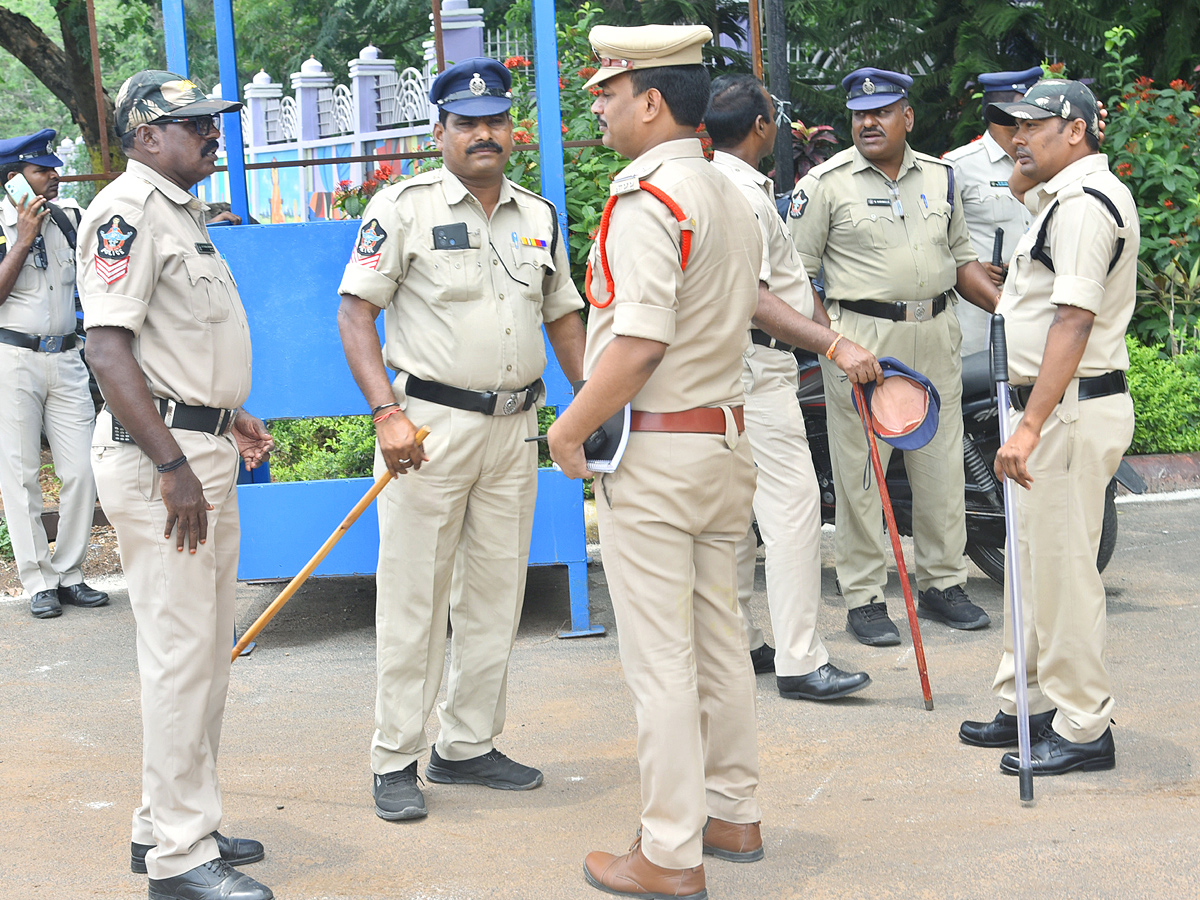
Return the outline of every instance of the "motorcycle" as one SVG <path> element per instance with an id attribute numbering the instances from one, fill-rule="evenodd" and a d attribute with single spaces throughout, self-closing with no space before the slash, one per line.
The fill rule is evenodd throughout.
<path id="1" fill-rule="evenodd" d="M 1002 486 L 994 473 L 993 464 L 999 445 L 999 419 L 988 352 L 984 351 L 964 357 L 962 406 L 967 544 L 964 551 L 993 581 L 1003 584 L 1005 564 L 1005 524 Z M 820 366 L 815 355 L 798 349 L 799 382 L 798 399 L 802 408 L 808 439 L 821 493 L 822 523 L 833 523 L 836 501 L 825 412 L 825 399 Z M 1147 485 L 1124 459 L 1106 489 L 1101 538 L 1097 560 L 1098 570 L 1102 572 L 1110 560 L 1117 541 L 1118 523 L 1115 501 L 1118 482 L 1134 493 L 1144 493 Z M 894 451 L 885 476 L 898 528 L 902 535 L 912 535 L 912 494 L 904 466 L 903 452 Z"/>

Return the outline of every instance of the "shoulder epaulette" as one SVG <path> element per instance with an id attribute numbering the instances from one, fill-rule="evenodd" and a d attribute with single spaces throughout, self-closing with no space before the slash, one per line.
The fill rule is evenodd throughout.
<path id="1" fill-rule="evenodd" d="M 1043 219 L 1034 243 L 1030 251 L 1031 258 L 1043 263 L 1051 272 L 1055 272 L 1055 268 L 1046 246 L 1048 235 L 1048 225 L 1061 200 L 1085 195 L 1091 195 L 1101 202 L 1114 219 L 1118 229 L 1126 227 L 1124 221 L 1115 203 L 1104 193 L 1094 187 L 1070 185 L 1054 200 Z M 1119 237 L 1107 271 L 1111 273 L 1123 253 L 1126 241 L 1124 237 Z"/>
<path id="2" fill-rule="evenodd" d="M 854 157 L 854 148 L 850 148 L 841 151 L 826 161 L 810 169 L 807 175 L 819 179 L 825 174 L 849 163 Z"/>

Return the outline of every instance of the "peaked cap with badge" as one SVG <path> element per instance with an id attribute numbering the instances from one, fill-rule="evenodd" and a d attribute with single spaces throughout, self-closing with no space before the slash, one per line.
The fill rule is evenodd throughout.
<path id="1" fill-rule="evenodd" d="M 23 163 L 51 167 L 62 167 L 64 162 L 53 152 L 56 130 L 44 129 L 33 134 L 0 141 L 0 165 L 7 165 L 15 163 Z"/>
<path id="2" fill-rule="evenodd" d="M 1014 92 L 1024 94 L 1043 78 L 1043 70 L 1039 65 L 1023 71 L 1006 71 L 987 73 L 981 73 L 978 77 L 978 83 L 983 93 L 1000 92 Z"/>
<path id="3" fill-rule="evenodd" d="M 1022 120 L 1037 120 L 1058 117 L 1068 121 L 1081 118 L 1085 123 L 1088 132 L 1098 139 L 1100 133 L 1097 101 L 1089 88 L 1080 82 L 1061 79 L 1041 80 L 1030 89 L 1020 101 L 1009 103 L 992 103 L 985 109 L 985 117 L 987 121 L 1006 126 L 1015 126 Z"/>
<path id="4" fill-rule="evenodd" d="M 430 90 L 430 101 L 441 110 L 461 116 L 476 117 L 495 115 L 510 110 L 512 103 L 511 74 L 507 68 L 497 61 L 487 57 L 477 57 L 462 61 L 448 68 L 435 79 Z"/>
<path id="5" fill-rule="evenodd" d="M 174 117 L 200 117 L 235 111 L 242 108 L 242 103 L 218 98 L 210 99 L 198 85 L 183 76 L 161 70 L 143 70 L 128 78 L 119 90 L 116 100 L 115 126 L 118 133 L 124 135 L 144 124 L 150 124 L 160 119 Z"/>
<path id="6" fill-rule="evenodd" d="M 589 41 L 598 59 L 600 67 L 584 86 L 589 88 L 629 70 L 690 65 L 701 65 L 703 61 L 702 46 L 713 38 L 712 30 L 702 25 L 652 25 L 629 27 L 597 25 L 589 33 Z"/>
<path id="7" fill-rule="evenodd" d="M 907 97 L 907 90 L 912 86 L 913 80 L 910 76 L 896 72 L 868 67 L 853 71 L 842 80 L 842 88 L 847 91 L 846 108 L 858 111 L 877 109 L 887 106 Z"/>

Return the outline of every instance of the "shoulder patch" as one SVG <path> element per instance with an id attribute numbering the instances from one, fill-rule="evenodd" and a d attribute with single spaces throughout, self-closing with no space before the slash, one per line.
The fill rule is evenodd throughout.
<path id="1" fill-rule="evenodd" d="M 376 218 L 373 218 L 361 228 L 352 258 L 352 262 L 374 271 L 378 265 L 382 246 L 387 238 L 387 234 Z"/>
<path id="2" fill-rule="evenodd" d="M 97 274 L 109 286 L 127 274 L 131 250 L 137 235 L 137 230 L 119 215 L 114 215 L 97 229 L 98 243 L 94 258 Z"/>
<path id="3" fill-rule="evenodd" d="M 798 219 L 802 217 L 809 202 L 809 198 L 803 188 L 798 188 L 793 195 L 789 211 L 789 218 Z"/>

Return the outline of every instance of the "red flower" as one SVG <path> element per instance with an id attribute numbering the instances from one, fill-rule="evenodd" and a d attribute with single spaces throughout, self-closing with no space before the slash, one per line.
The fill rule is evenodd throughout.
<path id="1" fill-rule="evenodd" d="M 1166 118 L 1167 123 L 1173 126 L 1178 124 L 1178 118 L 1173 114 L 1169 114 Z"/>
<path id="2" fill-rule="evenodd" d="M 1175 209 L 1175 205 L 1172 199 L 1167 199 L 1163 201 L 1163 206 L 1168 209 Z"/>
<path id="3" fill-rule="evenodd" d="M 1176 79 L 1171 81 L 1169 85 L 1171 89 L 1178 91 L 1189 91 L 1193 90 L 1193 85 L 1180 79 Z"/>
<path id="4" fill-rule="evenodd" d="M 596 67 L 586 66 L 581 68 L 577 71 L 577 75 L 585 80 L 590 79 L 598 71 Z"/>
<path id="5" fill-rule="evenodd" d="M 568 128 L 566 124 L 562 122 L 561 127 L 561 131 L 564 136 L 568 133 Z"/>
<path id="6" fill-rule="evenodd" d="M 364 192 L 369 193 L 375 190 L 378 186 L 378 182 L 373 179 L 368 179 L 363 181 L 362 188 Z"/>
<path id="7" fill-rule="evenodd" d="M 1059 62 L 1048 65 L 1049 72 L 1054 76 L 1061 77 L 1065 70 L 1065 63 Z"/>
<path id="8" fill-rule="evenodd" d="M 1178 241 L 1172 238 L 1169 242 L 1171 246 L 1178 246 Z"/>
<path id="9" fill-rule="evenodd" d="M 558 80 L 559 82 L 559 86 L 560 90 L 564 90 L 566 86 L 564 81 L 562 77 L 560 76 Z"/>
<path id="10" fill-rule="evenodd" d="M 1123 162 L 1118 164 L 1116 168 L 1117 174 L 1121 177 L 1129 177 L 1132 173 L 1132 165 L 1128 162 Z"/>
<path id="11" fill-rule="evenodd" d="M 375 178 L 380 181 L 385 181 L 391 178 L 393 173 L 393 170 L 391 166 L 387 164 L 382 164 L 376 169 Z"/>
<path id="12" fill-rule="evenodd" d="M 1138 88 L 1143 90 L 1152 87 L 1154 82 L 1153 78 L 1146 76 L 1142 76 L 1136 79 L 1135 83 Z"/>
<path id="13" fill-rule="evenodd" d="M 347 179 L 348 180 L 340 180 L 338 183 L 338 189 L 345 190 L 349 188 L 351 184 L 351 181 Z"/>
<path id="14" fill-rule="evenodd" d="M 588 88 L 589 93 L 594 96 L 598 96 L 602 94 L 602 89 L 596 86 Z"/>
<path id="15" fill-rule="evenodd" d="M 530 60 L 522 56 L 513 56 L 506 59 L 503 65 L 510 70 L 518 68 L 529 68 L 532 64 Z"/>
<path id="16" fill-rule="evenodd" d="M 518 125 L 521 128 L 528 129 L 533 127 L 537 123 L 532 119 L 527 118 L 519 120 Z"/>
<path id="17" fill-rule="evenodd" d="M 530 144 L 533 142 L 533 138 L 528 132 L 523 129 L 517 129 L 513 131 L 513 138 L 516 143 L 523 144 Z"/>

